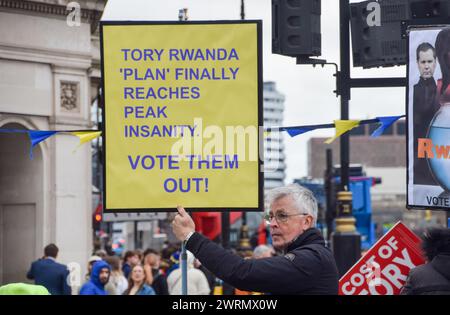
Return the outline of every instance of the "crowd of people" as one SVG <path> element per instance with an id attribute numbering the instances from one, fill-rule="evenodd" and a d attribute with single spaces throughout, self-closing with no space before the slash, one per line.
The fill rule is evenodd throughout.
<path id="1" fill-rule="evenodd" d="M 178 214 L 173 218 L 172 229 L 177 239 L 185 244 L 187 250 L 187 281 L 188 295 L 205 295 L 214 293 L 215 283 L 223 281 L 234 288 L 233 292 L 223 290 L 223 294 L 294 294 L 337 295 L 339 283 L 338 272 L 333 254 L 327 246 L 321 233 L 316 227 L 317 217 L 317 203 L 311 191 L 296 184 L 273 189 L 267 197 L 270 209 L 265 216 L 265 220 L 269 226 L 273 247 L 265 245 L 255 247 L 252 257 L 241 257 L 210 240 L 196 231 L 195 223 L 183 207 L 178 205 Z M 97 250 L 88 262 L 88 273 L 78 294 L 82 295 L 181 295 L 182 285 L 179 246 L 166 246 L 159 252 L 153 249 L 128 251 L 124 254 L 122 259 L 103 250 Z M 422 244 L 427 263 L 412 269 L 400 294 L 450 294 L 450 288 L 450 228 L 431 228 L 424 234 Z M 53 295 L 61 295 L 73 293 L 68 283 L 69 273 L 67 267 L 57 262 L 58 249 L 56 245 L 50 244 L 44 248 L 44 257 L 32 263 L 27 277 L 34 280 L 40 292 L 44 290 Z M 9 287 L 5 290 L 28 290 L 25 286 L 15 288 Z"/>
<path id="2" fill-rule="evenodd" d="M 126 251 L 121 260 L 118 256 L 113 255 L 109 255 L 103 250 L 99 250 L 89 259 L 88 266 L 88 273 L 86 276 L 86 281 L 81 288 L 79 294 L 86 295 L 180 295 L 182 286 L 180 262 L 180 251 L 178 247 L 174 246 L 169 246 L 160 252 L 153 249 Z M 211 295 L 215 279 L 210 279 L 215 276 L 198 268 L 202 265 L 196 260 L 192 253 L 188 252 L 187 267 L 188 265 L 188 293 L 194 295 Z"/>
<path id="3" fill-rule="evenodd" d="M 180 261 L 181 254 L 179 245 L 168 244 L 160 251 L 153 249 L 126 251 L 122 258 L 113 254 L 108 256 L 107 251 L 100 249 L 95 251 L 88 261 L 87 266 L 87 273 L 84 278 L 84 282 L 77 294 L 82 295 L 182 295 L 182 287 Z M 33 281 L 38 285 L 44 288 L 52 295 L 69 295 L 73 294 L 69 281 L 69 272 L 66 266 L 56 261 L 59 249 L 55 244 L 50 244 L 45 247 L 43 257 L 33 262 L 27 274 L 27 278 Z M 187 265 L 188 295 L 208 295 L 214 293 L 214 286 L 220 281 L 196 259 L 192 253 L 187 250 Z M 272 247 L 264 245 L 255 248 L 254 257 L 269 257 L 273 251 Z"/>

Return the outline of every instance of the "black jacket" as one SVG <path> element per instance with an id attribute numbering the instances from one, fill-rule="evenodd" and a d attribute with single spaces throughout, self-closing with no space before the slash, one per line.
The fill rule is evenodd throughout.
<path id="1" fill-rule="evenodd" d="M 186 248 L 192 252 L 199 260 L 207 268 L 219 278 L 237 288 L 248 291 L 254 291 L 275 294 L 318 294 L 338 295 L 338 272 L 333 255 L 329 249 L 325 247 L 324 240 L 317 229 L 309 229 L 297 238 L 288 248 L 287 255 L 260 259 L 244 259 L 237 256 L 224 249 L 199 233 L 194 233 L 187 243 Z"/>
<path id="2" fill-rule="evenodd" d="M 436 185 L 436 182 L 430 172 L 427 160 L 423 158 L 419 159 L 418 156 L 418 139 L 427 137 L 430 124 L 435 114 L 440 108 L 440 106 L 436 100 L 436 91 L 437 89 L 435 80 L 432 78 L 425 80 L 421 77 L 419 81 L 414 87 L 413 102 L 413 107 L 414 111 L 413 115 L 414 145 L 414 184 L 431 185 Z"/>
<path id="3" fill-rule="evenodd" d="M 156 295 L 169 295 L 167 280 L 167 276 L 161 273 L 160 273 L 159 269 L 152 269 L 153 281 L 151 285 L 155 291 Z"/>
<path id="4" fill-rule="evenodd" d="M 430 263 L 419 266 L 411 270 L 404 286 L 401 292 L 404 295 L 441 295 L 443 294 L 450 295 L 450 254 L 439 254 Z"/>

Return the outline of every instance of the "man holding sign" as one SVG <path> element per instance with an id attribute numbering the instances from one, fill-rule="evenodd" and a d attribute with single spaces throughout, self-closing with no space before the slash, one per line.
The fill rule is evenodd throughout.
<path id="1" fill-rule="evenodd" d="M 325 294 L 334 295 L 338 293 L 338 273 L 334 258 L 330 250 L 325 247 L 325 242 L 319 231 L 314 227 L 317 219 L 317 203 L 311 191 L 295 184 L 285 187 L 275 188 L 268 193 L 268 201 L 271 209 L 265 218 L 270 227 L 274 248 L 283 252 L 285 256 L 279 256 L 260 259 L 243 259 L 229 252 L 195 231 L 195 223 L 183 207 L 178 206 L 178 213 L 173 221 L 173 232 L 179 240 L 186 242 L 186 248 L 194 254 L 204 266 L 222 280 L 242 290 L 262 292 L 274 294 Z"/>

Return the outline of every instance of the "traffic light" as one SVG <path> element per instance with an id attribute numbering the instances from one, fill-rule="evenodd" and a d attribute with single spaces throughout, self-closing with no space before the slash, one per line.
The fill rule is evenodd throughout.
<path id="1" fill-rule="evenodd" d="M 93 228 L 94 232 L 97 232 L 101 230 L 101 225 L 103 217 L 102 214 L 102 206 L 100 203 L 93 214 Z"/>
<path id="2" fill-rule="evenodd" d="M 351 3 L 350 8 L 351 28 L 353 55 L 353 66 L 367 68 L 386 66 L 402 65 L 406 64 L 407 57 L 406 50 L 406 39 L 402 37 L 402 27 L 401 22 L 410 19 L 409 0 L 378 0 L 379 7 L 376 8 L 371 6 L 374 1 L 366 1 L 358 3 Z M 378 25 L 371 25 L 371 15 L 379 13 L 381 18 Z M 374 12 L 378 10 L 381 12 Z"/>
<path id="3" fill-rule="evenodd" d="M 352 38 L 353 60 L 353 66 L 366 68 L 381 67 L 385 67 L 399 65 L 405 65 L 407 60 L 407 47 L 406 38 L 404 35 L 406 28 L 402 24 L 404 21 L 407 25 L 438 24 L 442 24 L 449 17 L 450 9 L 450 0 L 379 0 L 376 2 L 371 0 L 362 2 L 350 4 L 351 32 Z M 373 25 L 371 17 L 378 14 L 380 17 L 379 25 Z"/>
<path id="4" fill-rule="evenodd" d="M 277 54 L 294 57 L 301 56 L 309 57 L 310 56 L 321 56 L 321 29 L 320 25 L 321 7 L 321 0 L 272 0 L 272 53 Z"/>

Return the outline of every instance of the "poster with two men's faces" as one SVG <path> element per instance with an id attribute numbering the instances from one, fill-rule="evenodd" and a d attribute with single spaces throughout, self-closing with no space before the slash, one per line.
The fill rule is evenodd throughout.
<path id="1" fill-rule="evenodd" d="M 409 38 L 408 96 L 407 106 L 408 126 L 408 185 L 407 205 L 411 208 L 416 207 L 424 209 L 450 209 L 450 26 L 420 27 L 410 29 Z"/>

